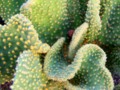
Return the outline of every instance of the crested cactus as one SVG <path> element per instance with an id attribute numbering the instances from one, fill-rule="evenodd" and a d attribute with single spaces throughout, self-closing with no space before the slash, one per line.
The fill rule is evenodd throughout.
<path id="1" fill-rule="evenodd" d="M 112 89 L 119 90 L 120 76 L 119 58 L 120 34 L 120 26 L 119 28 L 120 20 L 120 0 L 18 0 L 20 1 L 12 0 L 0 0 L 0 17 L 5 21 L 4 25 L 0 24 L 0 84 L 4 85 L 5 82 L 13 81 L 13 85 L 11 87 L 12 90 L 114 90 Z M 66 35 L 71 34 L 68 36 Z"/>
<path id="2" fill-rule="evenodd" d="M 114 86 L 113 84 L 113 80 L 111 74 L 105 66 L 106 60 L 106 55 L 103 50 L 98 47 L 98 46 L 90 44 L 84 46 L 79 50 L 78 51 L 81 62 L 81 65 L 79 70 L 75 77 L 71 80 L 72 83 L 69 82 L 66 87 L 70 90 L 83 90 L 81 89 L 88 90 L 113 90 Z"/>
<path id="3" fill-rule="evenodd" d="M 52 46 L 50 50 L 47 54 L 45 58 L 44 69 L 45 72 L 48 77 L 49 78 L 53 80 L 60 81 L 60 82 L 69 80 L 70 79 L 74 77 L 75 73 L 77 73 L 78 70 L 81 64 L 80 65 L 81 60 L 79 58 L 79 54 L 76 55 L 73 62 L 71 64 L 67 63 L 67 62 L 66 58 L 64 58 L 62 50 L 65 39 L 63 38 L 60 39 Z"/>

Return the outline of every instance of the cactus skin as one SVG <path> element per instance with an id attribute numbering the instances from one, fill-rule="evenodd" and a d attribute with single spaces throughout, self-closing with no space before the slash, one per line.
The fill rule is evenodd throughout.
<path id="1" fill-rule="evenodd" d="M 0 0 L 0 15 L 2 18 L 2 19 L 6 21 L 11 17 L 16 14 L 20 12 L 20 10 L 19 10 L 21 5 L 26 1 L 28 0 Z"/>
<path id="2" fill-rule="evenodd" d="M 117 48 L 114 48 L 108 56 L 109 56 L 107 64 L 107 66 L 112 73 L 113 75 L 117 75 L 120 76 L 120 47 L 115 47 Z"/>
<path id="3" fill-rule="evenodd" d="M 120 12 L 119 14 L 120 10 L 119 8 L 120 6 L 120 1 L 119 0 L 113 1 L 115 0 L 108 0 L 108 5 L 106 5 L 106 7 L 105 12 L 102 17 L 102 26 L 101 33 L 99 37 L 100 38 L 100 42 L 104 45 L 109 46 L 120 46 L 120 36 L 119 38 L 120 34 L 120 21 L 119 23 L 120 19 Z"/>
<path id="4" fill-rule="evenodd" d="M 78 68 L 79 70 L 81 60 L 79 58 L 79 53 L 77 53 L 72 63 L 70 64 L 67 62 L 66 58 L 64 58 L 62 50 L 63 45 L 65 40 L 64 38 L 60 38 L 51 48 L 49 52 L 47 54 L 45 58 L 44 69 L 45 74 L 49 77 L 48 78 L 53 80 L 60 81 L 60 82 L 63 81 L 67 81 L 69 79 L 73 78 L 75 74 L 76 72 L 77 74 Z"/>
<path id="5" fill-rule="evenodd" d="M 42 90 L 65 90 L 64 83 L 65 82 L 61 82 L 49 81 L 47 85 L 46 83 L 46 87 Z"/>
<path id="6" fill-rule="evenodd" d="M 85 15 L 87 10 L 87 4 L 89 0 L 79 0 L 80 4 L 80 14 L 82 23 L 84 23 L 85 19 Z"/>
<path id="7" fill-rule="evenodd" d="M 1 26 L 0 24 L 0 83 L 3 83 L 10 80 L 13 76 L 14 70 L 16 64 L 16 60 L 20 53 L 21 52 L 24 50 L 30 49 L 35 52 L 38 53 L 45 53 L 50 49 L 50 45 L 49 47 L 48 45 L 43 43 L 38 39 L 38 35 L 33 27 L 34 26 L 30 24 L 32 23 L 21 14 L 19 14 L 14 16 L 8 20 L 10 21 L 6 24 L 8 25 Z"/>
<path id="8" fill-rule="evenodd" d="M 101 21 L 99 13 L 100 15 L 100 0 L 89 0 L 88 3 L 87 7 L 88 7 L 86 12 L 86 16 L 85 20 L 88 24 L 89 23 L 88 33 L 86 38 L 87 38 L 89 42 L 91 42 L 97 39 L 97 38 L 99 34 L 99 32 L 101 28 Z"/>
<path id="9" fill-rule="evenodd" d="M 42 88 L 46 86 L 47 81 L 48 81 L 45 75 L 42 71 L 42 65 L 40 64 L 40 60 L 39 55 L 34 53 L 29 50 L 28 51 L 24 51 L 19 57 L 17 60 L 18 66 L 17 64 L 15 76 L 13 80 L 13 85 L 11 86 L 12 90 L 43 90 Z"/>
<path id="10" fill-rule="evenodd" d="M 23 4 L 20 10 L 22 14 L 23 14 L 29 18 L 32 22 L 39 35 L 39 39 L 43 41 L 43 42 L 47 42 L 47 43 L 52 45 L 52 44 L 56 42 L 57 39 L 63 36 L 67 36 L 66 35 L 69 29 L 74 29 L 81 24 L 79 8 L 80 8 L 78 0 L 74 0 L 74 2 L 70 0 L 62 0 L 58 1 L 54 0 L 28 0 L 27 2 Z"/>
<path id="11" fill-rule="evenodd" d="M 90 44 L 83 46 L 79 51 L 78 49 L 79 56 L 82 61 L 81 64 L 80 68 L 78 72 L 74 78 L 71 80 L 74 80 L 74 82 L 71 81 L 71 83 L 69 82 L 67 87 L 68 89 L 69 90 L 113 90 L 114 84 L 113 85 L 113 80 L 111 74 L 105 66 L 106 59 L 106 55 L 103 50 L 96 45 L 92 44 Z"/>
<path id="12" fill-rule="evenodd" d="M 84 41 L 87 30 L 88 26 L 88 23 L 84 22 L 86 23 L 84 23 L 76 29 L 72 37 L 72 39 L 70 43 L 69 49 L 68 56 L 70 59 L 73 59 L 77 51 L 83 43 L 83 41 Z"/>

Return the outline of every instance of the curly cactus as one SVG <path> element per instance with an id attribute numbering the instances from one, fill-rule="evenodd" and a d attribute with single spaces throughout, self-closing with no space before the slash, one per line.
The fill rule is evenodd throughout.
<path id="1" fill-rule="evenodd" d="M 62 0 L 58 1 L 54 0 L 28 0 L 27 2 L 23 4 L 20 11 L 21 11 L 21 13 L 28 17 L 32 22 L 40 36 L 38 37 L 44 42 L 46 42 L 50 44 L 53 44 L 59 37 L 64 36 L 66 35 L 68 30 L 74 28 L 76 28 L 79 24 L 80 26 L 81 21 L 80 20 L 81 16 L 80 18 L 79 8 L 80 10 L 79 2 L 78 0 L 74 0 L 74 2 L 70 0 Z M 51 32 L 53 33 L 50 33 Z"/>
<path id="2" fill-rule="evenodd" d="M 44 69 L 45 72 L 48 77 L 48 78 L 62 82 L 60 81 L 67 81 L 69 79 L 73 78 L 75 74 L 76 72 L 77 74 L 78 68 L 79 70 L 81 60 L 79 59 L 79 55 L 78 53 L 74 59 L 74 60 L 71 64 L 67 63 L 67 61 L 68 60 L 64 59 L 63 52 L 61 51 L 65 40 L 66 39 L 62 38 L 60 39 L 55 43 L 47 54 L 45 58 Z"/>
<path id="3" fill-rule="evenodd" d="M 50 48 L 49 45 L 45 44 L 44 44 L 38 39 L 38 35 L 35 30 L 30 21 L 24 17 L 24 16 L 20 14 L 19 16 L 19 14 L 14 16 L 8 20 L 10 21 L 6 24 L 8 25 L 0 26 L 0 56 L 0 83 L 5 83 L 3 82 L 8 81 L 13 77 L 14 69 L 16 64 L 16 60 L 20 53 L 24 50 L 31 49 L 31 50 L 36 52 L 39 53 L 46 53 L 49 49 Z"/>
<path id="4" fill-rule="evenodd" d="M 71 80 L 72 84 L 68 83 L 67 87 L 68 89 L 69 90 L 84 90 L 82 89 L 87 90 L 113 90 L 114 85 L 113 84 L 113 80 L 111 74 L 105 66 L 106 59 L 106 55 L 102 49 L 95 45 L 89 44 L 84 46 L 79 50 L 78 51 L 81 62 L 81 65 L 79 70 L 75 77 Z"/>
<path id="5" fill-rule="evenodd" d="M 119 90 L 120 78 L 120 42 L 120 0 L 0 0 L 0 17 L 6 23 L 0 25 L 0 86 L 0 90 L 4 90 L 3 85 L 8 82 L 14 82 L 10 87 L 9 86 L 5 88 L 11 88 L 13 90 L 115 90 Z"/>

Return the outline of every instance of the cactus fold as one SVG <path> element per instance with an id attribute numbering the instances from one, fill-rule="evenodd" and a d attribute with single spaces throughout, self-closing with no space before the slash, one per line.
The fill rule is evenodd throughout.
<path id="1" fill-rule="evenodd" d="M 104 51 L 99 47 L 97 45 L 91 44 L 87 44 L 89 45 L 86 45 L 82 47 L 78 51 L 81 62 L 81 65 L 79 70 L 75 77 L 67 83 L 67 86 L 68 90 L 113 90 L 114 84 L 113 85 L 113 80 L 111 74 L 105 66 L 106 59 L 106 55 Z"/>
<path id="2" fill-rule="evenodd" d="M 28 0 L 27 2 L 23 4 L 20 10 L 22 14 L 23 14 L 29 18 L 32 22 L 39 35 L 39 38 L 44 42 L 46 42 L 52 45 L 57 39 L 63 36 L 67 36 L 66 35 L 68 31 L 68 30 L 73 29 L 80 25 L 81 22 L 80 17 L 81 19 L 80 14 L 79 9 L 80 11 L 80 5 L 78 0 L 74 0 L 74 2 L 70 0 L 62 0 L 58 1 L 54 0 Z"/>
<path id="3" fill-rule="evenodd" d="M 83 42 L 85 38 L 88 26 L 88 23 L 84 22 L 86 23 L 84 23 L 76 29 L 72 37 L 72 39 L 70 43 L 69 49 L 68 56 L 70 59 L 73 59 L 77 51 L 83 43 Z"/>
<path id="4" fill-rule="evenodd" d="M 2 18 L 2 19 L 6 21 L 11 17 L 16 14 L 20 12 L 20 10 L 19 10 L 21 5 L 26 1 L 28 0 L 0 0 L 0 15 Z"/>
<path id="5" fill-rule="evenodd" d="M 29 20 L 25 18 L 22 14 L 19 14 L 14 16 L 10 19 L 9 20 L 7 24 L 3 26 L 0 26 L 0 83 L 5 83 L 3 82 L 8 81 L 13 77 L 14 69 L 16 64 L 16 60 L 20 53 L 24 50 L 30 49 L 35 52 L 38 53 L 46 53 L 50 48 L 50 46 L 41 42 L 38 38 L 38 35 L 35 30 L 33 26 Z"/>
<path id="6" fill-rule="evenodd" d="M 44 69 L 44 71 L 48 77 L 48 78 L 53 80 L 60 81 L 60 82 L 63 81 L 67 81 L 69 79 L 73 78 L 75 74 L 76 72 L 77 74 L 78 68 L 79 70 L 81 60 L 79 58 L 79 54 L 76 55 L 72 63 L 70 65 L 67 61 L 66 58 L 64 58 L 62 50 L 65 39 L 63 38 L 60 39 L 52 46 L 50 50 L 47 54 L 45 58 Z"/>
<path id="7" fill-rule="evenodd" d="M 24 51 L 19 57 L 17 60 L 17 63 L 19 64 L 17 64 L 15 76 L 13 80 L 13 85 L 11 86 L 12 90 L 43 90 L 43 87 L 45 87 L 47 82 L 47 79 L 45 75 L 42 70 L 42 65 L 40 64 L 40 60 L 39 55 L 34 53 L 29 50 L 28 51 Z"/>

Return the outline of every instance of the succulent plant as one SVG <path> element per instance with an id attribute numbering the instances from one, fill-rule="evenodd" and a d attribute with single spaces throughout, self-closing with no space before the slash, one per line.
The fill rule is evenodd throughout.
<path id="1" fill-rule="evenodd" d="M 28 0 L 17 0 L 19 1 L 13 0 L 0 0 L 0 15 L 2 18 L 2 19 L 6 21 L 14 15 L 20 12 L 20 10 L 19 9 L 24 2 Z"/>
<path id="2" fill-rule="evenodd" d="M 117 75 L 120 76 L 120 48 L 118 47 L 113 49 L 112 49 L 111 53 L 109 55 L 108 61 L 107 65 L 110 70 L 111 71 L 113 75 Z"/>
<path id="3" fill-rule="evenodd" d="M 99 39 L 100 37 L 100 42 L 105 45 L 110 46 L 120 46 L 120 21 L 119 23 L 120 17 L 120 12 L 119 14 L 120 10 L 119 8 L 120 6 L 120 1 L 118 0 L 106 0 L 108 4 L 105 4 L 105 10 L 103 15 L 102 16 L 102 30 L 101 28 Z"/>
<path id="4" fill-rule="evenodd" d="M 43 1 L 37 0 L 28 0 L 27 2 L 23 4 L 20 10 L 22 14 L 23 14 L 29 18 L 32 22 L 35 27 L 35 28 L 40 35 L 39 38 L 44 42 L 46 42 L 52 45 L 56 40 L 62 36 L 65 36 L 68 30 L 70 29 L 74 29 L 79 25 L 81 24 L 80 18 L 81 19 L 79 10 L 80 10 L 79 0 L 74 0 L 74 2 L 70 0 L 62 0 L 58 1 L 52 0 L 41 0 Z M 53 33 L 50 33 L 51 32 Z"/>
<path id="5" fill-rule="evenodd" d="M 120 64 L 120 55 L 119 57 L 120 49 L 120 0 L 22 0 L 18 1 L 14 0 L 0 0 L 0 17 L 5 21 L 4 25 L 0 24 L 0 82 L 1 86 L 5 83 L 12 81 L 14 83 L 9 87 L 13 90 L 114 90 L 112 89 L 119 90 Z M 69 35 L 70 39 L 71 40 L 67 40 Z"/>
<path id="6" fill-rule="evenodd" d="M 0 42 L 0 83 L 4 83 L 6 81 L 10 81 L 13 76 L 15 70 L 16 64 L 16 60 L 20 53 L 24 51 L 24 50 L 31 49 L 31 50 L 36 52 L 39 53 L 45 53 L 49 50 L 50 46 L 46 44 L 43 44 L 38 38 L 38 33 L 37 35 L 36 31 L 30 21 L 21 14 L 19 14 L 14 16 L 10 19 L 9 19 L 8 23 L 6 25 L 0 26 L 0 39 L 1 37 Z"/>

